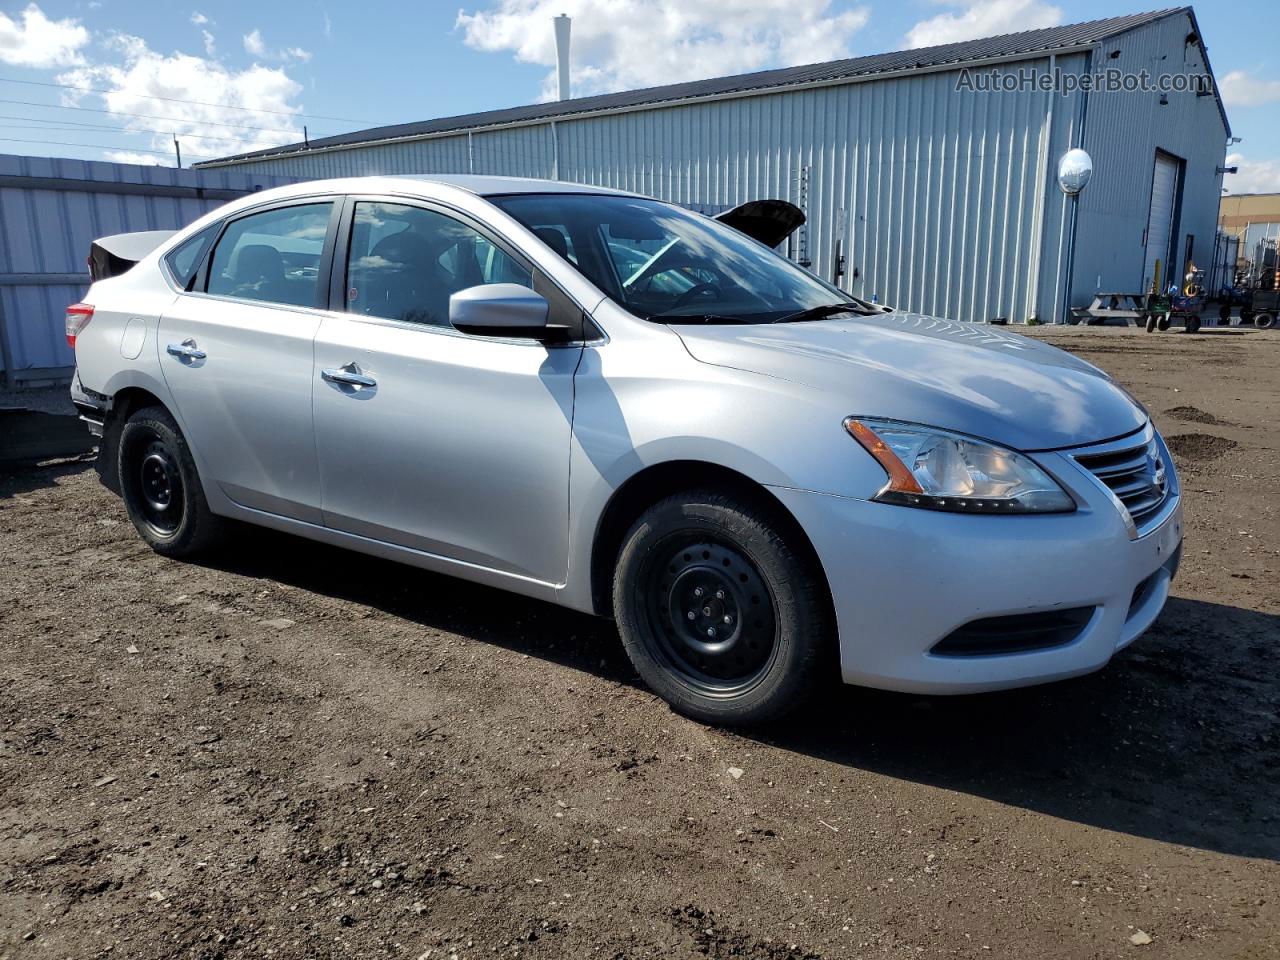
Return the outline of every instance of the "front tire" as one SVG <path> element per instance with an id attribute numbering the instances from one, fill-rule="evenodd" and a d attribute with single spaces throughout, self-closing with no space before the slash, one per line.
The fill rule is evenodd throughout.
<path id="1" fill-rule="evenodd" d="M 138 533 L 158 554 L 178 559 L 189 559 L 208 552 L 223 538 L 224 522 L 209 511 L 190 450 L 177 424 L 166 410 L 155 405 L 134 412 L 125 423 L 119 438 L 117 475 L 126 510 Z"/>
<path id="2" fill-rule="evenodd" d="M 775 719 L 799 705 L 818 683 L 824 667 L 836 670 L 831 624 L 821 570 L 805 544 L 795 543 L 770 509 L 752 500 L 704 490 L 673 495 L 649 508 L 627 533 L 617 564 L 614 583 L 614 612 L 629 658 L 646 683 L 677 711 L 698 720 L 717 724 L 752 725 Z"/>

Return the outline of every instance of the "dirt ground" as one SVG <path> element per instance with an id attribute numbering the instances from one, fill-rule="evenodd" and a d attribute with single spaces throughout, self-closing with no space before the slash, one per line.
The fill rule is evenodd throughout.
<path id="1" fill-rule="evenodd" d="M 679 718 L 636 682 L 609 622 L 282 536 L 254 533 L 233 556 L 209 567 L 168 562 L 146 550 L 87 462 L 65 463 L 0 475 L 0 958 L 122 957 L 745 958 L 752 960 L 864 957 L 1207 957 L 1235 960 L 1280 956 L 1280 334 L 1207 330 L 1199 336 L 1078 328 L 1034 331 L 1115 373 L 1150 409 L 1181 463 L 1188 538 L 1175 595 L 1152 632 L 1093 677 L 1004 694 L 938 700 L 849 689 L 823 696 L 787 726 L 746 737 Z"/>

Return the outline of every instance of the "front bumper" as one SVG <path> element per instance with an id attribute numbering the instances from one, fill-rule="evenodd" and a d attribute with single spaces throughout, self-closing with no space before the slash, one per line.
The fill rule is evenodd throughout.
<path id="1" fill-rule="evenodd" d="M 1080 508 L 1070 515 L 978 516 L 934 512 L 785 488 L 772 489 L 808 533 L 826 572 L 834 601 L 843 678 L 847 683 L 916 693 L 945 694 L 987 691 L 1052 681 L 1098 670 L 1153 623 L 1165 604 L 1178 561 L 1183 532 L 1180 492 L 1175 489 L 1156 523 L 1135 537 L 1126 517 L 1109 494 L 1065 454 L 1036 455 L 1074 495 Z M 969 656 L 939 655 L 931 651 L 943 638 L 974 620 L 1093 607 L 1093 613 L 1073 640 L 1042 650 Z"/>

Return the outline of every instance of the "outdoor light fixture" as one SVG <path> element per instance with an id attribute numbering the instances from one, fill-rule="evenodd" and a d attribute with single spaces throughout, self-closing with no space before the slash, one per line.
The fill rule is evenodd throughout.
<path id="1" fill-rule="evenodd" d="M 1238 174 L 1238 166 L 1233 165 L 1231 166 L 1220 166 L 1216 168 L 1216 173 L 1221 174 Z"/>
<path id="2" fill-rule="evenodd" d="M 1093 169 L 1091 157 L 1084 149 L 1074 148 L 1064 154 L 1059 162 L 1058 173 L 1058 184 L 1064 193 L 1073 197 L 1077 195 L 1083 190 L 1090 180 Z"/>

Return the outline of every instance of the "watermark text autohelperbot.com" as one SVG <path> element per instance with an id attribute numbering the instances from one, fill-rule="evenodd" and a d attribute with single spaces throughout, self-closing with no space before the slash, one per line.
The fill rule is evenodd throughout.
<path id="1" fill-rule="evenodd" d="M 985 70 L 961 69 L 955 87 L 957 91 L 980 92 L 1055 92 L 1065 96 L 1078 92 L 1119 93 L 1181 93 L 1212 94 L 1214 90 L 1212 75 L 1207 73 L 1165 73 L 1153 74 L 1147 70 L 1132 71 L 1110 68 L 1088 73 L 1074 73 L 1057 68 L 1049 71 L 1024 67 L 1011 70 Z"/>

